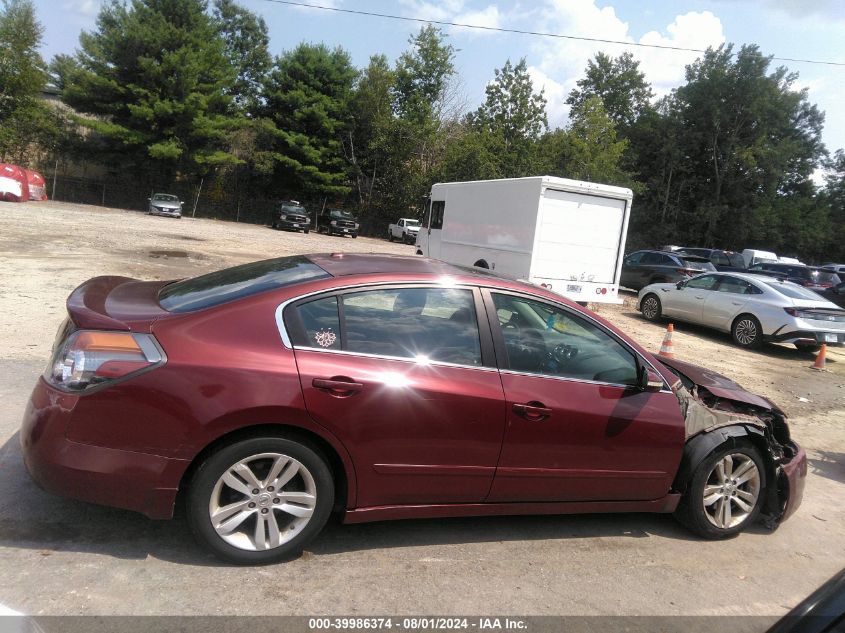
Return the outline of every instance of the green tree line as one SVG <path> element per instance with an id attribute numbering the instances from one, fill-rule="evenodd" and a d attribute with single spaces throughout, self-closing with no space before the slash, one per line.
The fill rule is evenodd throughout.
<path id="1" fill-rule="evenodd" d="M 565 101 L 571 112 L 565 128 L 549 129 L 546 96 L 532 84 L 525 59 L 506 61 L 492 72 L 483 103 L 473 110 L 463 103 L 455 63 L 458 52 L 439 28 L 426 25 L 410 38 L 407 49 L 394 62 L 377 53 L 364 68 L 356 68 L 346 50 L 306 42 L 273 57 L 265 20 L 232 0 L 110 0 L 102 6 L 93 30 L 81 34 L 77 51 L 44 63 L 38 52 L 43 33 L 30 0 L 0 0 L 0 160 L 31 164 L 62 154 L 145 175 L 152 181 L 213 182 L 222 190 L 234 188 L 264 199 L 294 197 L 345 205 L 359 214 L 365 227 L 379 231 L 398 216 L 420 215 L 432 182 L 548 174 L 630 187 L 636 192 L 628 248 L 677 244 L 731 248 L 758 247 L 812 260 L 845 260 L 845 160 L 842 149 L 830 155 L 820 140 L 825 116 L 796 85 L 797 74 L 777 66 L 754 45 L 709 49 L 686 69 L 685 83 L 658 100 L 633 55 L 596 54 Z M 50 107 L 39 97 L 49 85 L 68 108 Z M 820 167 L 828 170 L 824 186 L 818 188 L 810 178 Z"/>

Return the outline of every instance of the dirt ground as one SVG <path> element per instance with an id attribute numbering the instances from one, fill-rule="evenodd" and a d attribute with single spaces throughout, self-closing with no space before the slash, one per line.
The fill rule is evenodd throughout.
<path id="1" fill-rule="evenodd" d="M 667 516 L 639 515 L 486 518 L 390 522 L 328 528 L 299 560 L 268 568 L 239 568 L 223 565 L 193 544 L 183 519 L 159 523 L 131 513 L 54 498 L 38 489 L 27 477 L 20 458 L 17 431 L 29 391 L 44 366 L 70 290 L 92 276 L 108 274 L 157 279 L 183 277 L 257 259 L 300 253 L 345 251 L 413 254 L 413 247 L 370 238 L 354 239 L 273 231 L 265 227 L 205 220 L 157 218 L 134 212 L 60 203 L 0 204 L 0 570 L 0 603 L 28 614 L 470 614 L 781 615 L 845 564 L 845 352 L 829 349 L 825 373 L 809 369 L 814 357 L 782 345 L 753 352 L 737 349 L 724 334 L 676 323 L 674 342 L 676 356 L 716 370 L 780 404 L 789 415 L 793 436 L 808 450 L 810 469 L 804 503 L 795 516 L 773 533 L 759 527 L 728 541 L 716 543 L 697 541 Z M 596 311 L 654 351 L 659 350 L 665 327 L 644 321 L 635 310 L 635 296 L 628 294 L 622 306 L 594 306 Z"/>

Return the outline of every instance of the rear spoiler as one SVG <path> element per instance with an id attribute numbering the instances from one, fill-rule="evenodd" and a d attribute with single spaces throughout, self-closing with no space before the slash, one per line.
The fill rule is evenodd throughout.
<path id="1" fill-rule="evenodd" d="M 134 279 L 120 276 L 101 276 L 90 279 L 75 289 L 68 298 L 66 303 L 68 314 L 79 329 L 100 329 L 130 331 L 130 326 L 107 315 L 105 305 L 108 295 L 117 287 Z"/>

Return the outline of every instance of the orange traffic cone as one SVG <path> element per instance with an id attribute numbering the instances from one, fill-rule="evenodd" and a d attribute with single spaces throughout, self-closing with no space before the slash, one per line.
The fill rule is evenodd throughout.
<path id="1" fill-rule="evenodd" d="M 826 359 L 826 344 L 822 343 L 819 351 L 816 357 L 814 364 L 812 368 L 820 371 L 825 369 Z"/>
<path id="2" fill-rule="evenodd" d="M 662 345 L 658 354 L 664 356 L 671 358 L 673 357 L 673 344 L 672 340 L 673 336 L 674 328 L 672 323 L 669 323 L 667 329 L 665 336 L 663 340 Z"/>

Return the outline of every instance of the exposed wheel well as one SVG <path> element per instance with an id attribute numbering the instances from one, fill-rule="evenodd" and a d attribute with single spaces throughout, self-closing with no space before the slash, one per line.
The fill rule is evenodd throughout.
<path id="1" fill-rule="evenodd" d="M 222 448 L 236 442 L 246 439 L 263 436 L 275 436 L 300 442 L 315 450 L 326 458 L 333 477 L 335 488 L 335 510 L 345 510 L 347 505 L 347 493 L 348 481 L 342 460 L 332 446 L 317 434 L 303 428 L 279 424 L 261 424 L 238 429 L 228 433 L 216 439 L 195 456 L 181 478 L 178 491 L 177 508 L 180 504 L 181 498 L 184 494 L 194 473 L 201 464 L 211 455 Z"/>
<path id="2" fill-rule="evenodd" d="M 753 314 L 749 313 L 741 313 L 735 317 L 731 324 L 731 331 L 739 320 L 744 317 L 749 317 L 755 321 L 760 322 Z"/>
<path id="3" fill-rule="evenodd" d="M 485 269 L 489 269 L 490 268 L 488 263 L 483 259 L 476 261 L 473 265 L 473 266 Z"/>

